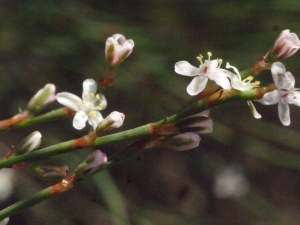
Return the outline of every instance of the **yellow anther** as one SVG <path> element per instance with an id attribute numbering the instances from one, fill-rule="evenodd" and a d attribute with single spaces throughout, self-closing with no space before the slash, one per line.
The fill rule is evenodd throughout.
<path id="1" fill-rule="evenodd" d="M 95 116 L 95 111 L 90 111 L 89 114 L 91 116 Z"/>
<path id="2" fill-rule="evenodd" d="M 203 57 L 200 53 L 199 56 L 195 57 L 200 61 L 204 58 Z"/>
<path id="3" fill-rule="evenodd" d="M 245 79 L 251 81 L 253 78 L 253 76 L 249 76 Z"/>
<path id="4" fill-rule="evenodd" d="M 254 87 L 258 87 L 260 85 L 260 81 L 256 81 L 252 83 L 253 88 Z"/>
<path id="5" fill-rule="evenodd" d="M 100 98 L 99 94 L 96 94 L 96 99 L 99 100 L 100 100 Z"/>
<path id="6" fill-rule="evenodd" d="M 211 52 L 207 52 L 207 54 L 210 58 L 212 55 L 212 53 Z"/>
<path id="7" fill-rule="evenodd" d="M 218 64 L 221 65 L 223 61 L 222 59 L 218 59 Z"/>
<path id="8" fill-rule="evenodd" d="M 94 94 L 92 93 L 89 95 L 93 98 L 94 98 Z"/>

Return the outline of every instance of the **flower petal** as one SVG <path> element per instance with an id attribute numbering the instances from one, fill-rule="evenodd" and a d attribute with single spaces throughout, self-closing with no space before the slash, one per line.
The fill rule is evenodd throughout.
<path id="1" fill-rule="evenodd" d="M 63 105 L 75 111 L 78 111 L 80 108 L 80 104 L 81 106 L 82 101 L 79 97 L 73 94 L 66 92 L 60 92 L 62 93 L 58 93 L 56 97 L 58 102 Z"/>
<path id="2" fill-rule="evenodd" d="M 215 73 L 207 74 L 207 75 L 209 79 L 213 80 L 220 86 L 224 89 L 229 89 L 230 87 L 230 83 L 227 77 L 227 74 L 225 73 L 220 69 L 216 69 L 214 72 Z"/>
<path id="3" fill-rule="evenodd" d="M 205 87 L 208 80 L 208 78 L 207 77 L 203 75 L 199 75 L 199 76 L 194 77 L 190 84 L 188 85 L 187 90 L 188 94 L 190 94 L 192 96 L 196 95 L 202 91 L 203 91 Z"/>
<path id="4" fill-rule="evenodd" d="M 180 61 L 175 64 L 175 72 L 181 75 L 190 76 L 194 76 L 198 75 L 200 71 L 199 72 L 199 68 L 192 66 L 189 62 L 185 61 Z"/>
<path id="5" fill-rule="evenodd" d="M 75 115 L 75 116 L 73 120 L 73 127 L 78 130 L 79 130 L 83 129 L 86 125 L 86 121 L 88 120 L 88 115 L 83 111 L 82 110 L 78 111 Z"/>
<path id="6" fill-rule="evenodd" d="M 288 97 L 288 102 L 289 104 L 293 104 L 299 106 L 300 106 L 300 92 L 298 91 L 296 91 L 291 95 L 292 94 L 288 95 L 287 99 Z"/>
<path id="7" fill-rule="evenodd" d="M 83 83 L 83 89 L 82 98 L 84 101 L 88 99 L 85 99 L 90 97 L 90 94 L 95 94 L 97 90 L 97 86 L 96 82 L 92 79 L 86 79 Z"/>
<path id="8" fill-rule="evenodd" d="M 272 105 L 278 103 L 280 99 L 280 95 L 278 90 L 275 90 L 271 92 L 265 94 L 261 100 L 258 100 L 258 102 L 259 102 L 266 105 Z"/>
<path id="9" fill-rule="evenodd" d="M 91 111 L 89 116 L 88 118 L 88 122 L 93 128 L 95 130 L 100 122 L 103 120 L 103 117 L 99 111 Z"/>
<path id="10" fill-rule="evenodd" d="M 279 100 L 278 108 L 278 112 L 280 120 L 284 126 L 289 126 L 290 124 L 290 116 L 289 107 L 287 103 L 283 103 L 280 101 Z"/>
<path id="11" fill-rule="evenodd" d="M 285 73 L 286 73 L 286 69 L 283 63 L 279 62 L 275 62 L 274 64 L 273 62 L 271 69 L 273 80 L 275 85 L 278 89 L 282 88 L 282 84 L 283 86 L 286 82 L 286 78 Z"/>
<path id="12" fill-rule="evenodd" d="M 262 117 L 257 111 L 253 103 L 251 102 L 253 101 L 247 101 L 247 103 L 250 109 L 250 111 L 254 118 L 259 119 Z"/>

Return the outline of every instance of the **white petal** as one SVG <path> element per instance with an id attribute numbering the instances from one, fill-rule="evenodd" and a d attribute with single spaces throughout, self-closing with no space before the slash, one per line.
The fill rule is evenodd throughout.
<path id="1" fill-rule="evenodd" d="M 274 90 L 274 91 L 264 94 L 263 98 L 260 100 L 258 101 L 261 103 L 266 105 L 270 105 L 278 103 L 280 99 L 279 91 L 278 90 Z"/>
<path id="2" fill-rule="evenodd" d="M 120 34 L 114 34 L 112 37 L 115 41 L 121 45 L 126 41 L 126 39 L 124 35 Z"/>
<path id="3" fill-rule="evenodd" d="M 227 62 L 226 67 L 226 68 L 230 68 L 234 70 L 236 74 L 236 76 L 237 76 L 240 81 L 241 79 L 241 77 L 239 72 L 237 68 L 233 66 L 230 65 L 229 62 Z"/>
<path id="4" fill-rule="evenodd" d="M 92 79 L 86 79 L 83 83 L 83 93 L 82 97 L 83 96 L 82 98 L 84 99 L 84 95 L 86 94 L 90 95 L 91 94 L 95 94 L 97 90 L 97 86 L 96 82 Z"/>
<path id="5" fill-rule="evenodd" d="M 287 72 L 285 73 L 286 81 L 285 85 L 281 85 L 283 86 L 280 88 L 288 89 L 293 88 L 295 85 L 295 79 L 293 75 L 289 72 Z"/>
<path id="6" fill-rule="evenodd" d="M 190 84 L 188 85 L 187 90 L 188 93 L 193 96 L 198 94 L 202 91 L 203 91 L 205 87 L 208 80 L 208 78 L 206 76 L 202 75 L 203 76 L 198 76 L 194 77 Z"/>
<path id="7" fill-rule="evenodd" d="M 284 84 L 286 81 L 285 75 L 286 69 L 283 63 L 279 62 L 276 62 L 272 64 L 271 70 L 274 83 L 277 88 L 281 88 L 282 84 Z"/>
<path id="8" fill-rule="evenodd" d="M 79 130 L 83 129 L 86 125 L 86 121 L 88 120 L 88 115 L 83 111 L 82 110 L 78 111 L 75 115 L 75 116 L 73 120 L 73 124 L 74 128 Z"/>
<path id="9" fill-rule="evenodd" d="M 75 111 L 78 111 L 80 108 L 80 104 L 81 106 L 82 101 L 79 97 L 73 94 L 66 92 L 60 92 L 62 93 L 58 93 L 56 97 L 57 97 L 57 101 L 61 104 L 64 105 L 69 108 Z"/>
<path id="10" fill-rule="evenodd" d="M 289 107 L 287 103 L 282 103 L 280 100 L 278 106 L 278 111 L 279 117 L 281 121 L 284 126 L 289 126 L 290 124 L 290 116 Z"/>
<path id="11" fill-rule="evenodd" d="M 262 117 L 257 111 L 254 105 L 251 101 L 247 101 L 248 106 L 249 104 L 250 111 L 254 118 L 259 119 Z"/>
<path id="12" fill-rule="evenodd" d="M 208 78 L 215 81 L 216 83 L 224 89 L 229 89 L 230 87 L 230 83 L 225 73 L 224 74 L 221 70 L 217 69 L 211 74 L 207 74 Z"/>
<path id="13" fill-rule="evenodd" d="M 195 76 L 199 74 L 199 68 L 192 66 L 189 62 L 185 61 L 180 61 L 175 64 L 175 72 L 181 75 L 190 76 Z"/>
<path id="14" fill-rule="evenodd" d="M 296 91 L 292 94 L 294 95 L 288 95 L 288 102 L 289 104 L 293 104 L 299 106 L 300 106 L 300 92 L 298 91 Z"/>
<path id="15" fill-rule="evenodd" d="M 90 115 L 88 118 L 88 122 L 93 128 L 95 130 L 100 122 L 104 119 L 103 118 L 100 112 L 96 111 L 92 111 L 91 110 Z"/>

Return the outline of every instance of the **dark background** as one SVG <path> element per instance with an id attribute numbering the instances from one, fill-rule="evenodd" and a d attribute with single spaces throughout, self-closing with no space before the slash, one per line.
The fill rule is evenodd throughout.
<path id="1" fill-rule="evenodd" d="M 240 70 L 246 68 L 267 52 L 280 32 L 285 29 L 300 34 L 299 18 L 300 4 L 299 0 L 280 1 L 276 0 L 262 1 L 254 0 L 228 1 L 178 0 L 104 1 L 88 0 L 40 1 L 1 0 L 0 5 L 0 77 L 0 115 L 3 120 L 17 113 L 19 107 L 24 109 L 31 96 L 47 83 L 55 83 L 58 92 L 65 91 L 81 95 L 83 80 L 87 78 L 100 79 L 106 70 L 104 50 L 105 39 L 116 33 L 121 33 L 135 42 L 134 53 L 118 68 L 116 85 L 103 92 L 108 101 L 108 107 L 103 112 L 104 117 L 116 109 L 126 115 L 125 125 L 119 130 L 124 130 L 159 120 L 174 113 L 190 98 L 186 92 L 186 87 L 191 79 L 174 73 L 174 63 L 185 59 L 197 67 L 199 63 L 195 57 L 201 53 L 204 57 L 209 50 L 215 58 L 222 58 L 224 63 L 229 62 Z M 84 225 L 128 224 L 143 225 L 201 225 L 268 224 L 273 225 L 300 224 L 300 164 L 299 143 L 300 109 L 291 105 L 291 126 L 283 127 L 278 119 L 277 106 L 265 106 L 255 103 L 263 118 L 259 120 L 253 119 L 245 102 L 236 102 L 211 109 L 211 116 L 214 122 L 213 134 L 203 135 L 199 148 L 183 152 L 175 152 L 165 149 L 155 148 L 82 182 L 66 193 L 28 209 L 12 217 L 9 224 L 50 225 L 54 224 L 69 225 L 73 224 Z M 15 145 L 24 137 L 34 130 L 39 130 L 43 135 L 42 147 L 83 136 L 89 129 L 78 131 L 72 127 L 72 118 L 64 120 L 1 133 L 2 155 L 6 153 L 11 145 Z M 2 208 L 55 183 L 57 181 L 42 181 L 16 169 L 13 180 L 13 194 L 1 202 Z M 71 171 L 88 155 L 91 149 L 53 158 L 69 165 Z M 298 85 L 300 68 L 298 52 L 294 57 L 284 60 L 287 69 L 293 73 Z M 233 184 L 236 190 L 225 195 L 216 190 L 217 181 L 223 177 L 226 184 Z M 124 148 L 129 143 L 118 143 L 101 147 L 102 151 L 110 155 Z M 262 86 L 272 82 L 269 71 L 261 75 Z M 61 107 L 58 103 L 53 103 L 45 111 Z M 234 185 L 237 179 L 240 185 Z M 221 185 L 221 190 L 228 190 Z"/>

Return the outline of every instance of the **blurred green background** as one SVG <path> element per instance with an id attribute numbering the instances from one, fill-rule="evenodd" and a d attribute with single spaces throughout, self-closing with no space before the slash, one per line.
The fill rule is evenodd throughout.
<path id="1" fill-rule="evenodd" d="M 174 65 L 177 61 L 186 60 L 197 66 L 196 56 L 211 51 L 214 58 L 222 58 L 224 63 L 228 62 L 241 70 L 250 65 L 267 52 L 280 32 L 286 28 L 300 35 L 300 1 L 258 0 L 223 1 L 217 0 L 206 1 L 202 0 L 139 0 L 128 1 L 66 0 L 52 1 L 0 0 L 0 52 L 1 56 L 0 71 L 0 117 L 4 119 L 16 114 L 19 108 L 24 108 L 32 95 L 47 83 L 56 83 L 57 92 L 66 91 L 81 95 L 83 80 L 87 78 L 100 79 L 106 70 L 104 50 L 105 39 L 117 32 L 135 41 L 134 53 L 118 68 L 116 85 L 104 91 L 109 107 L 103 111 L 104 117 L 116 109 L 127 116 L 122 130 L 156 121 L 174 113 L 189 99 L 186 88 L 191 79 L 174 73 Z M 299 151 L 300 137 L 300 109 L 291 105 L 291 126 L 283 127 L 278 119 L 277 106 L 265 106 L 255 103 L 263 118 L 257 121 L 252 117 L 245 102 L 237 102 L 211 109 L 211 116 L 214 122 L 214 133 L 203 136 L 199 148 L 184 152 L 175 152 L 165 149 L 155 148 L 79 184 L 70 191 L 22 212 L 12 217 L 9 224 L 36 225 L 44 224 L 83 225 L 123 225 L 127 224 L 142 225 L 209 225 L 266 224 L 275 225 L 300 224 L 300 155 Z M 83 136 L 89 130 L 77 131 L 72 128 L 72 117 L 65 120 L 1 133 L 1 154 L 5 154 L 11 145 L 17 144 L 21 139 L 34 130 L 40 130 L 43 135 L 42 147 Z M 57 182 L 55 181 L 41 181 L 20 170 L 15 170 L 13 181 L 13 194 L 0 202 L 2 208 Z M 87 155 L 92 149 L 88 149 L 54 158 L 67 164 L 72 171 Z M 284 60 L 287 69 L 294 74 L 299 87 L 300 56 L 298 52 L 294 57 Z M 118 143 L 102 147 L 101 150 L 110 155 L 124 148 L 129 143 Z M 262 85 L 272 82 L 270 73 L 265 72 L 261 75 Z M 56 102 L 44 111 L 62 107 Z"/>

